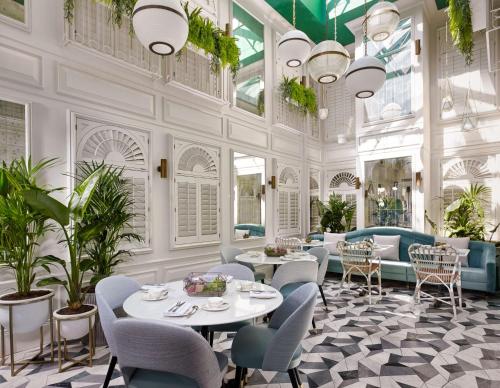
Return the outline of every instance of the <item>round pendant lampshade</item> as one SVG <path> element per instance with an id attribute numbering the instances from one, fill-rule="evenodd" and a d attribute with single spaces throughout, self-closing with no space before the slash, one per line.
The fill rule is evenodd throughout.
<path id="1" fill-rule="evenodd" d="M 321 42 L 314 47 L 311 52 L 308 63 L 308 68 L 310 76 L 316 81 L 323 84 L 333 83 L 339 79 L 344 74 L 348 67 L 350 62 L 350 56 L 348 52 L 341 44 L 336 41 L 331 40 L 327 40 Z"/>
<path id="2" fill-rule="evenodd" d="M 399 23 L 400 17 L 399 11 L 393 3 L 384 1 L 377 3 L 370 8 L 367 13 L 367 35 L 370 40 L 375 41 L 382 41 L 388 38 L 396 29 Z"/>
<path id="3" fill-rule="evenodd" d="M 347 89 L 358 98 L 368 98 L 373 96 L 384 84 L 386 77 L 386 72 L 384 63 L 377 58 L 370 56 L 365 56 L 353 62 L 348 69 L 345 76 L 345 80 Z"/>
<path id="4" fill-rule="evenodd" d="M 307 59 L 311 51 L 310 41 L 306 34 L 299 30 L 292 30 L 283 35 L 278 43 L 277 53 L 279 60 L 286 64 L 289 67 L 298 67 L 303 65 Z"/>
<path id="5" fill-rule="evenodd" d="M 136 35 L 140 42 L 152 52 L 159 55 L 171 55 L 178 51 L 184 46 L 188 36 L 189 28 L 187 17 L 181 5 L 179 0 L 138 0 L 133 11 L 133 27 Z"/>

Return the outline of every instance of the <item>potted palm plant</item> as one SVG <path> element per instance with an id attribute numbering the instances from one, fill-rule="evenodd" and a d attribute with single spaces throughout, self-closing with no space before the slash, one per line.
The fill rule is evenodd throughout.
<path id="1" fill-rule="evenodd" d="M 133 209 L 133 200 L 129 182 L 123 177 L 123 168 L 110 166 L 95 162 L 83 162 L 78 164 L 77 171 L 77 181 L 84 181 L 96 171 L 102 169 L 101 175 L 82 221 L 82 225 L 102 225 L 97 234 L 84 246 L 84 253 L 92 262 L 90 284 L 86 289 L 86 303 L 96 304 L 95 291 L 95 285 L 102 279 L 112 275 L 117 265 L 124 261 L 132 253 L 125 244 L 142 241 L 142 237 L 132 231 L 132 223 L 135 216 Z M 105 338 L 98 320 L 95 329 L 96 345 L 105 345 Z"/>
<path id="2" fill-rule="evenodd" d="M 351 226 L 355 211 L 355 205 L 343 200 L 338 196 L 337 197 L 334 193 L 330 195 L 328 202 L 323 203 L 320 201 L 317 202 L 320 216 L 321 218 L 320 223 L 323 231 L 328 231 L 334 233 L 340 233 L 351 230 Z"/>
<path id="3" fill-rule="evenodd" d="M 49 289 L 33 289 L 33 284 L 39 269 L 50 271 L 49 265 L 52 263 L 44 257 L 37 256 L 37 248 L 40 240 L 50 228 L 47 216 L 33 208 L 24 198 L 22 193 L 26 190 L 35 190 L 46 195 L 51 191 L 38 186 L 36 180 L 40 173 L 53 164 L 55 160 L 45 160 L 33 165 L 30 157 L 27 161 L 22 158 L 14 161 L 9 165 L 3 164 L 0 168 L 0 269 L 10 269 L 14 274 L 17 288 L 15 292 L 10 292 L 0 296 L 0 326 L 5 327 L 10 327 L 9 333 L 12 341 L 14 333 L 28 333 L 40 328 L 49 319 L 51 312 L 51 304 L 54 291 Z M 13 353 L 11 350 L 11 372 L 15 375 Z"/>
<path id="4" fill-rule="evenodd" d="M 97 306 L 84 303 L 85 297 L 85 292 L 83 287 L 84 275 L 91 269 L 93 264 L 91 259 L 82 257 L 85 245 L 98 234 L 102 225 L 89 225 L 82 222 L 94 193 L 101 174 L 101 170 L 97 170 L 83 181 L 78 183 L 71 195 L 67 206 L 52 197 L 45 192 L 40 190 L 32 189 L 25 191 L 23 195 L 27 203 L 46 217 L 51 219 L 59 228 L 63 235 L 61 242 L 67 247 L 69 261 L 52 255 L 45 256 L 46 260 L 52 264 L 57 265 L 62 269 L 65 275 L 65 279 L 53 276 L 38 281 L 38 286 L 59 285 L 64 287 L 67 293 L 67 306 L 54 312 L 54 317 L 58 320 L 60 336 L 68 340 L 81 338 L 89 332 L 88 317 L 95 315 Z"/>

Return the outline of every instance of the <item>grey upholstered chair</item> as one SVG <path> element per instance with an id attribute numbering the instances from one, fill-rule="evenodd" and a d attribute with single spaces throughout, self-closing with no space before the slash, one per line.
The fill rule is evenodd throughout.
<path id="1" fill-rule="evenodd" d="M 301 342 L 305 335 L 313 315 L 314 308 L 316 303 L 317 285 L 315 281 L 303 285 L 291 293 L 274 313 L 268 326 L 247 326 L 239 330 L 232 343 L 231 358 L 236 366 L 235 386 L 239 387 L 247 369 L 251 368 L 269 371 L 288 372 L 293 387 L 298 388 L 301 384 L 298 369 L 301 359 Z"/>
<path id="2" fill-rule="evenodd" d="M 271 282 L 271 286 L 280 291 L 285 299 L 292 291 L 293 291 L 302 285 L 309 282 L 317 283 L 318 273 L 318 263 L 313 261 L 302 261 L 299 260 L 295 261 L 291 261 L 280 266 L 276 271 Z"/>
<path id="3" fill-rule="evenodd" d="M 317 282 L 321 295 L 324 304 L 327 308 L 327 301 L 325 297 L 322 285 L 324 281 L 328 267 L 329 257 L 329 252 L 326 248 L 320 247 L 315 247 L 308 250 L 308 253 L 316 257 L 318 260 L 319 265 L 317 278 Z"/>
<path id="4" fill-rule="evenodd" d="M 95 290 L 97 303 L 101 325 L 104 332 L 109 349 L 111 358 L 107 373 L 103 387 L 107 388 L 114 370 L 117 360 L 116 354 L 115 341 L 113 336 L 112 325 L 118 318 L 115 313 L 114 310 L 122 306 L 124 301 L 132 294 L 140 289 L 140 284 L 133 279 L 122 275 L 118 275 L 105 278 L 98 282 Z"/>
<path id="5" fill-rule="evenodd" d="M 263 283 L 265 278 L 265 273 L 255 272 L 255 267 L 251 263 L 247 263 L 239 262 L 234 258 L 239 255 L 245 253 L 244 251 L 238 248 L 231 246 L 222 246 L 220 251 L 222 264 L 227 264 L 236 262 L 247 267 L 253 271 L 254 275 L 255 281 L 259 281 Z"/>
<path id="6" fill-rule="evenodd" d="M 234 279 L 238 280 L 255 281 L 254 274 L 251 269 L 241 264 L 237 263 L 229 263 L 227 264 L 223 264 L 217 265 L 211 268 L 208 272 L 216 272 L 224 274 L 233 276 Z"/>
<path id="7" fill-rule="evenodd" d="M 221 264 L 211 268 L 208 272 L 218 272 L 229 275 L 233 276 L 235 280 L 255 281 L 254 277 L 254 273 L 247 267 L 243 265 L 236 263 L 231 263 L 227 264 Z M 237 332 L 240 328 L 253 323 L 250 319 L 242 321 L 225 324 L 210 326 L 208 327 L 209 335 L 209 341 L 211 346 L 213 346 L 214 336 L 214 332 Z M 195 330 L 198 328 L 194 328 Z"/>
<path id="8" fill-rule="evenodd" d="M 203 337 L 191 329 L 155 320 L 140 320 L 129 318 L 125 318 L 116 321 L 113 325 L 113 331 L 119 365 L 127 387 L 142 388 L 155 388 L 159 387 L 172 388 L 216 388 L 222 385 L 223 378 L 227 370 L 228 358 L 221 353 L 215 353 Z"/>

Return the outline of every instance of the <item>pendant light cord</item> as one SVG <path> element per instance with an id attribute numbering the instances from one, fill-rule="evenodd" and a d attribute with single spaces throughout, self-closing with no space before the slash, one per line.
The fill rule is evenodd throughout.
<path id="1" fill-rule="evenodd" d="M 367 15 L 367 4 L 366 0 L 364 0 L 364 12 L 363 31 L 363 36 L 364 52 L 364 56 L 367 56 L 367 20 L 368 22 Z"/>
<path id="2" fill-rule="evenodd" d="M 334 12 L 334 40 L 337 41 L 337 15 L 336 4 L 335 0 L 333 0 Z"/>
<path id="3" fill-rule="evenodd" d="M 293 0 L 293 26 L 295 29 L 296 25 L 296 0 Z"/>

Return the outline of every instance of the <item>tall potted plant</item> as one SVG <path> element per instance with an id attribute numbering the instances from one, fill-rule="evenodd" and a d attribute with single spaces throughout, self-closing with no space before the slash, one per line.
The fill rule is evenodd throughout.
<path id="1" fill-rule="evenodd" d="M 4 327 L 10 327 L 9 334 L 13 339 L 13 330 L 17 333 L 28 333 L 40 328 L 49 319 L 51 312 L 51 301 L 55 291 L 48 289 L 33 289 L 33 284 L 39 269 L 50 271 L 49 266 L 51 262 L 45 258 L 37 256 L 37 248 L 41 239 L 50 228 L 47 217 L 29 204 L 22 195 L 25 190 L 35 190 L 46 195 L 51 191 L 37 185 L 37 177 L 47 168 L 53 164 L 55 160 L 45 160 L 33 165 L 31 158 L 27 160 L 23 158 L 14 161 L 9 165 L 3 164 L 0 168 L 0 270 L 8 269 L 14 273 L 17 290 L 0 296 L 0 324 Z M 14 375 L 14 367 L 13 352 L 11 352 L 11 371 Z"/>
<path id="2" fill-rule="evenodd" d="M 342 233 L 351 229 L 352 220 L 355 212 L 355 205 L 343 200 L 338 196 L 337 197 L 334 193 L 330 195 L 329 200 L 325 203 L 318 201 L 319 212 L 321 219 L 320 223 L 322 227 L 323 231 L 328 231 L 334 233 Z"/>
<path id="3" fill-rule="evenodd" d="M 100 168 L 83 181 L 78 183 L 70 197 L 68 205 L 65 205 L 41 190 L 30 189 L 24 192 L 24 197 L 27 203 L 46 217 L 52 219 L 63 234 L 62 242 L 67 248 L 69 261 L 52 255 L 45 256 L 45 260 L 60 267 L 66 275 L 64 279 L 52 276 L 38 282 L 39 286 L 60 285 L 64 287 L 67 293 L 67 306 L 54 312 L 54 317 L 60 321 L 60 333 L 62 337 L 68 340 L 80 338 L 88 333 L 89 327 L 87 317 L 96 312 L 96 306 L 84 304 L 85 294 L 83 287 L 84 274 L 92 268 L 92 260 L 88 258 L 82 258 L 85 245 L 99 233 L 103 225 L 91 225 L 82 223 L 98 182 L 101 175 Z"/>

